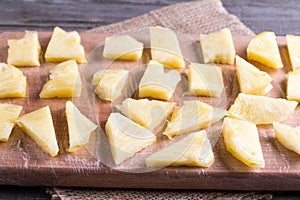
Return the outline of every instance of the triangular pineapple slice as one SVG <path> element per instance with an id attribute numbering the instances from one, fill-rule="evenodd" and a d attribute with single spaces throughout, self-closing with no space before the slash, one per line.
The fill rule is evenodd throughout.
<path id="1" fill-rule="evenodd" d="M 152 132 L 136 123 L 127 118 L 119 113 L 111 113 L 105 126 L 105 130 L 111 145 L 112 156 L 114 160 L 117 165 L 121 163 L 131 157 L 137 152 L 145 148 L 156 141 L 156 136 Z"/>
<path id="2" fill-rule="evenodd" d="M 23 38 L 19 39 L 14 39 L 8 40 L 8 47 L 9 45 L 7 63 L 16 66 L 40 66 L 39 58 L 40 56 L 41 47 L 38 39 L 38 35 L 37 31 L 25 31 L 25 35 Z"/>
<path id="3" fill-rule="evenodd" d="M 18 126 L 34 140 L 44 151 L 48 153 L 52 156 L 56 156 L 58 154 L 59 150 L 59 149 L 56 138 L 53 122 L 49 106 L 47 106 L 30 113 L 28 113 L 20 117 L 17 121 Z"/>
<path id="4" fill-rule="evenodd" d="M 162 123 L 172 112 L 175 105 L 175 103 L 165 102 L 155 100 L 149 101 L 148 99 L 144 99 L 136 100 L 135 99 L 127 98 L 122 103 L 122 105 L 118 106 L 118 110 L 119 108 L 123 114 L 132 120 L 144 127 L 152 131 Z"/>
<path id="5" fill-rule="evenodd" d="M 293 113 L 298 103 L 294 101 L 290 101 L 283 99 L 277 99 L 263 96 L 251 95 L 240 93 L 236 99 L 234 103 L 230 108 L 228 112 L 230 117 L 244 120 L 252 122 L 256 124 L 270 124 L 274 122 L 284 121 L 291 113 Z"/>
<path id="6" fill-rule="evenodd" d="M 207 128 L 212 124 L 222 119 L 225 115 L 226 111 L 220 108 L 215 108 L 205 103 L 195 100 L 190 101 L 185 101 L 183 106 L 175 109 L 169 122 L 163 134 L 171 138 L 175 136 L 192 132 Z"/>
<path id="7" fill-rule="evenodd" d="M 230 64 L 234 64 L 235 50 L 231 32 L 228 28 L 224 28 L 219 31 L 208 34 L 209 35 L 200 34 L 200 44 L 202 52 L 204 63 L 215 63 Z"/>
<path id="8" fill-rule="evenodd" d="M 40 98 L 44 98 L 65 97 L 79 97 L 81 93 L 82 85 L 82 84 L 77 64 L 75 60 L 70 60 L 59 64 L 54 67 L 50 72 L 50 80 L 44 85 L 42 90 L 40 94 Z"/>
<path id="9" fill-rule="evenodd" d="M 291 126 L 278 123 L 273 123 L 273 125 L 275 133 L 275 137 L 282 145 L 298 154 L 300 154 L 300 127 L 293 128 Z"/>
<path id="10" fill-rule="evenodd" d="M 277 69 L 278 68 L 282 68 L 283 64 L 281 60 L 279 49 L 276 41 L 276 37 L 274 33 L 275 32 L 263 32 L 261 33 L 256 35 L 250 42 L 247 48 L 247 56 L 248 60 L 251 60 L 259 62 L 269 67 Z"/>
<path id="11" fill-rule="evenodd" d="M 108 69 L 106 70 L 100 70 L 94 74 L 92 82 L 92 84 L 97 86 L 95 92 L 99 98 L 104 100 L 113 102 L 117 99 L 122 95 L 122 91 L 124 87 L 129 75 L 129 71 L 121 69 Z"/>
<path id="12" fill-rule="evenodd" d="M 300 102 L 300 92 L 299 88 L 300 82 L 300 70 L 295 70 L 297 71 L 292 71 L 288 73 L 287 78 L 287 99 L 289 100 L 293 100 L 299 102 Z"/>
<path id="13" fill-rule="evenodd" d="M 192 133 L 183 139 L 153 154 L 146 158 L 146 163 L 147 167 L 155 168 L 169 166 L 190 166 L 209 167 L 213 164 L 214 160 L 214 156 L 210 142 L 207 137 L 205 130 L 200 131 Z"/>
<path id="14" fill-rule="evenodd" d="M 171 96 L 172 97 L 177 85 L 181 79 L 180 74 L 178 71 L 173 70 L 166 72 L 165 74 L 163 65 L 155 61 L 151 60 L 148 65 L 144 74 L 139 84 L 139 97 L 142 98 L 148 97 L 156 99 L 166 100 L 170 100 Z"/>
<path id="15" fill-rule="evenodd" d="M 8 65 L 4 63 L 0 63 L 0 98 L 22 97 L 26 97 L 26 76 L 23 75 L 22 71 L 11 65 Z"/>
<path id="16" fill-rule="evenodd" d="M 195 63 L 191 63 L 189 67 L 188 75 L 189 91 L 191 93 L 194 95 L 199 96 L 204 96 L 219 97 L 223 91 L 224 89 L 223 79 L 222 72 L 221 68 L 214 65 L 204 64 Z"/>
<path id="17" fill-rule="evenodd" d="M 97 127 L 97 125 L 92 122 L 78 110 L 78 109 L 71 101 L 67 101 L 66 104 L 66 114 L 68 126 L 69 138 L 69 148 L 66 150 L 69 152 L 73 152 L 77 150 L 82 146 L 88 143 L 90 136 L 90 135 Z"/>
<path id="18" fill-rule="evenodd" d="M 103 57 L 110 59 L 124 60 L 131 61 L 135 61 L 141 58 L 143 50 L 143 43 L 140 42 L 128 35 L 119 35 L 121 36 L 117 36 L 107 37 L 105 40 L 105 44 L 103 52 Z"/>
<path id="19" fill-rule="evenodd" d="M 263 156 L 262 150 L 259 139 L 258 131 L 255 124 L 242 120 L 229 118 L 225 118 L 224 121 L 222 131 L 224 139 L 225 144 L 228 151 L 236 158 L 247 165 L 251 167 L 265 167 L 265 162 Z"/>
<path id="20" fill-rule="evenodd" d="M 240 57 L 236 55 L 236 71 L 238 79 L 240 90 L 243 93 L 247 94 L 260 95 L 264 95 L 269 92 L 272 88 L 272 87 L 271 83 L 272 79 L 266 72 L 261 71 L 257 68 Z"/>
<path id="21" fill-rule="evenodd" d="M 60 62 L 68 60 L 75 59 L 78 63 L 82 63 L 86 62 L 85 52 L 84 51 L 84 47 L 80 44 L 81 40 L 80 35 L 75 31 L 71 32 L 67 32 L 62 29 L 58 27 L 55 27 L 51 38 L 50 41 L 46 50 L 45 57 L 46 62 Z"/>
<path id="22" fill-rule="evenodd" d="M 185 63 L 182 54 L 176 34 L 176 33 L 169 29 L 161 27 L 157 26 L 159 27 L 151 27 L 150 30 L 151 52 L 151 59 L 160 63 L 166 67 L 173 68 L 183 68 L 185 67 Z"/>
<path id="23" fill-rule="evenodd" d="M 20 106 L 12 104 L 8 104 L 4 103 L 5 104 L 0 104 L 0 142 L 4 142 L 8 141 L 10 135 L 15 123 L 15 121 L 18 117 L 22 109 L 22 106 Z"/>
<path id="24" fill-rule="evenodd" d="M 286 37 L 287 47 L 291 64 L 293 70 L 295 70 L 300 69 L 300 36 L 292 35 L 286 35 Z"/>

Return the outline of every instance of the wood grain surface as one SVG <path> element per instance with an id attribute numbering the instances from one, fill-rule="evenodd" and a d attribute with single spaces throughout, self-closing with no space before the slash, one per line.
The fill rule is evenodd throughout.
<path id="1" fill-rule="evenodd" d="M 104 134 L 100 130 L 93 136 L 88 144 L 75 153 L 68 153 L 64 150 L 68 144 L 67 128 L 64 111 L 66 99 L 39 99 L 38 95 L 43 85 L 48 79 L 48 71 L 55 65 L 51 63 L 43 63 L 41 67 L 27 68 L 20 68 L 28 78 L 28 97 L 17 99 L 2 99 L 0 102 L 9 102 L 25 106 L 21 114 L 26 113 L 46 105 L 50 105 L 60 149 L 59 155 L 54 158 L 45 153 L 37 146 L 33 140 L 16 127 L 13 132 L 9 141 L 0 145 L 0 150 L 3 154 L 0 158 L 0 165 L 1 175 L 0 184 L 23 185 L 72 186 L 95 187 L 143 188 L 190 189 L 214 189 L 247 190 L 298 190 L 300 186 L 299 171 L 299 156 L 283 147 L 274 140 L 273 130 L 271 125 L 259 126 L 260 139 L 267 166 L 263 169 L 251 169 L 232 157 L 226 150 L 222 137 L 219 137 L 218 126 L 208 130 L 210 138 L 219 138 L 214 146 L 214 153 L 217 161 L 209 169 L 190 167 L 169 167 L 152 171 L 148 171 L 142 162 L 145 157 L 160 148 L 171 142 L 157 133 L 159 142 L 147 148 L 132 158 L 118 166 L 114 166 L 111 158 L 108 142 L 103 138 Z M 150 59 L 149 51 L 145 50 L 142 59 L 136 62 L 111 62 L 102 58 L 103 42 L 107 35 L 87 33 L 82 33 L 82 43 L 89 54 L 89 64 L 80 66 L 80 70 L 84 84 L 83 92 L 81 97 L 72 99 L 82 112 L 95 122 L 103 126 L 110 112 L 114 109 L 114 105 L 100 100 L 94 95 L 90 83 L 92 73 L 100 68 L 114 67 L 130 69 L 133 76 L 140 65 L 144 66 Z M 199 99 L 218 106 L 228 108 L 233 102 L 238 93 L 238 88 L 233 66 L 227 65 L 219 65 L 222 67 L 226 92 L 221 99 L 211 99 L 200 97 L 182 97 L 186 99 Z M 281 70 L 270 70 L 269 72 L 274 79 L 273 83 L 274 89 L 267 95 L 275 97 L 283 97 L 285 85 L 284 76 L 290 69 L 288 61 L 284 37 L 279 37 L 278 41 L 285 67 Z M 199 62 L 201 58 L 199 52 L 192 54 L 198 46 L 197 37 L 189 37 L 179 36 L 182 50 L 187 62 Z M 24 33 L 2 33 L 0 37 L 0 49 L 1 61 L 5 61 L 7 56 L 7 39 L 21 37 Z M 245 49 L 251 38 L 243 36 L 235 36 L 234 38 L 237 54 L 245 58 Z M 43 53 L 50 37 L 50 33 L 39 33 Z M 293 125 L 298 125 L 300 108 L 285 122 Z M 147 34 L 133 33 L 140 40 L 144 42 L 147 48 L 149 41 Z M 185 90 L 179 89 L 173 98 L 179 106 L 182 102 L 181 93 Z M 183 87 L 184 83 L 178 86 Z"/>

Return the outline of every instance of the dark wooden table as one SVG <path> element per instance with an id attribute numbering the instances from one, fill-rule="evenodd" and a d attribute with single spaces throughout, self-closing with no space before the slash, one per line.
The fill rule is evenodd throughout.
<path id="1" fill-rule="evenodd" d="M 0 3 L 1 12 L 0 13 L 0 32 L 9 31 L 23 31 L 27 29 L 34 29 L 40 31 L 52 31 L 53 27 L 57 25 L 67 30 L 85 31 L 91 28 L 120 21 L 143 14 L 149 11 L 169 5 L 185 1 L 183 0 L 145 0 L 141 1 L 137 0 L 77 0 L 57 0 L 53 2 L 50 0 L 38 1 L 40 0 L 2 0 Z M 300 35 L 300 22 L 299 1 L 295 0 L 289 0 L 285 1 L 279 0 L 242 0 L 222 0 L 225 8 L 231 13 L 237 16 L 251 29 L 256 33 L 267 30 L 276 32 L 277 35 L 284 35 L 290 33 Z M 50 196 L 45 193 L 45 188 L 41 187 L 0 186 L 0 199 L 50 199 Z M 295 192 L 284 193 L 276 192 L 273 199 L 300 199 Z"/>

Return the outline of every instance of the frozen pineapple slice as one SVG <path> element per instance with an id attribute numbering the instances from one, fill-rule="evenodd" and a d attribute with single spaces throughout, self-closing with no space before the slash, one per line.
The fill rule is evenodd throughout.
<path id="1" fill-rule="evenodd" d="M 8 47 L 9 45 L 7 63 L 16 66 L 40 66 L 39 58 L 40 56 L 41 47 L 38 39 L 38 35 L 37 31 L 25 31 L 25 35 L 23 38 L 19 39 L 14 39 L 8 40 Z"/>
<path id="2" fill-rule="evenodd" d="M 300 102 L 300 92 L 299 88 L 300 82 L 300 70 L 295 70 L 297 71 L 292 71 L 288 73 L 287 78 L 287 99 L 289 100 L 293 100 L 299 102 Z"/>
<path id="3" fill-rule="evenodd" d="M 44 151 L 48 153 L 52 156 L 56 156 L 58 154 L 59 150 L 59 149 L 56 138 L 53 122 L 49 106 L 47 106 L 30 113 L 28 113 L 20 117 L 17 121 L 18 126 L 34 140 Z"/>
<path id="4" fill-rule="evenodd" d="M 300 127 L 293 128 L 293 127 L 286 125 L 278 123 L 273 123 L 273 125 L 275 133 L 275 137 L 282 145 L 298 154 L 300 154 Z"/>
<path id="5" fill-rule="evenodd" d="M 44 85 L 42 90 L 40 94 L 40 98 L 45 98 L 66 97 L 79 97 L 81 93 L 82 85 L 82 84 L 77 64 L 75 60 L 70 60 L 59 64 L 54 67 L 50 72 L 50 80 Z"/>
<path id="6" fill-rule="evenodd" d="M 231 32 L 228 28 L 224 28 L 219 31 L 208 34 L 209 35 L 200 34 L 200 44 L 202 52 L 204 63 L 215 63 L 230 64 L 234 64 L 235 50 Z"/>
<path id="7" fill-rule="evenodd" d="M 175 105 L 175 103 L 165 102 L 154 100 L 143 99 L 137 100 L 129 98 L 126 98 L 122 103 L 122 105 L 118 106 L 118 110 L 119 108 L 123 114 L 135 122 L 148 129 L 152 131 L 162 123 L 172 112 Z"/>
<path id="8" fill-rule="evenodd" d="M 256 125 L 250 122 L 245 121 L 237 119 L 225 118 L 224 121 L 222 131 L 224 139 L 225 144 L 228 151 L 236 158 L 245 164 L 251 167 L 265 167 L 265 162 L 263 156 L 262 150 L 259 139 L 258 131 Z"/>
<path id="9" fill-rule="evenodd" d="M 97 86 L 95 92 L 100 99 L 113 102 L 114 101 L 121 96 L 122 92 L 129 75 L 129 71 L 121 69 L 108 69 L 106 70 L 100 70 L 94 74 L 92 82 L 92 84 Z"/>
<path id="10" fill-rule="evenodd" d="M 8 104 L 4 103 L 5 104 L 0 104 L 0 142 L 7 142 L 8 140 L 15 123 L 15 121 L 18 117 L 22 109 L 22 106 L 20 106 L 12 104 Z"/>
<path id="11" fill-rule="evenodd" d="M 114 160 L 117 165 L 121 163 L 131 157 L 137 152 L 145 148 L 155 142 L 156 142 L 156 136 L 152 132 L 145 128 L 132 121 L 119 113 L 111 113 L 105 126 L 105 130 L 107 135 L 110 142 L 112 154 Z"/>
<path id="12" fill-rule="evenodd" d="M 291 64 L 293 70 L 295 70 L 300 69 L 300 36 L 292 35 L 286 35 L 286 37 L 287 47 Z"/>
<path id="13" fill-rule="evenodd" d="M 23 75 L 22 71 L 15 67 L 4 63 L 0 63 L 0 98 L 4 98 L 21 97 L 25 97 L 26 95 L 26 76 Z"/>
<path id="14" fill-rule="evenodd" d="M 225 116 L 226 112 L 224 109 L 219 108 L 215 108 L 205 103 L 195 100 L 185 101 L 183 106 L 175 109 L 167 126 L 163 134 L 170 138 L 170 139 L 175 136 L 192 132 L 207 128 L 212 124 L 220 120 Z"/>
<path id="15" fill-rule="evenodd" d="M 107 37 L 105 40 L 105 44 L 103 52 L 103 57 L 110 59 L 124 60 L 131 61 L 135 61 L 140 59 L 142 55 L 143 49 L 143 43 L 140 42 L 128 35 L 120 35 L 122 36 L 117 36 Z"/>
<path id="16" fill-rule="evenodd" d="M 247 48 L 247 56 L 248 60 L 251 60 L 259 62 L 269 67 L 277 69 L 283 67 L 283 63 L 282 63 L 278 46 L 276 41 L 276 37 L 274 33 L 275 32 L 263 32 L 261 33 L 256 35 L 250 42 Z"/>
<path id="17" fill-rule="evenodd" d="M 45 57 L 46 62 L 61 62 L 63 61 L 75 59 L 78 63 L 85 63 L 86 59 L 85 55 L 84 48 L 80 43 L 81 42 L 81 38 L 77 31 L 67 32 L 62 29 L 58 27 L 55 27 L 51 38 L 50 41 L 46 50 Z"/>
<path id="18" fill-rule="evenodd" d="M 163 65 L 155 61 L 151 60 L 148 65 L 144 74 L 139 84 L 139 97 L 141 98 L 148 97 L 156 99 L 167 100 L 168 100 L 172 97 L 177 85 L 181 79 L 180 74 L 178 71 L 172 70 L 166 73 L 165 74 Z"/>
<path id="19" fill-rule="evenodd" d="M 160 63 L 166 67 L 173 68 L 183 68 L 185 67 L 185 63 L 182 54 L 176 34 L 176 33 L 169 29 L 161 27 L 151 27 L 150 30 L 151 52 L 151 59 Z"/>
<path id="20" fill-rule="evenodd" d="M 188 78 L 189 88 L 189 92 L 197 96 L 204 96 L 219 97 L 224 89 L 223 79 L 222 72 L 221 68 L 213 65 L 205 64 L 191 63 L 190 67 L 189 65 Z"/>
<path id="21" fill-rule="evenodd" d="M 277 99 L 263 96 L 251 95 L 240 93 L 236 99 L 234 103 L 230 108 L 228 112 L 230 117 L 244 120 L 249 121 L 256 124 L 270 124 L 274 122 L 284 121 L 291 113 L 293 113 L 298 103 L 294 101 L 290 101 L 283 99 Z"/>
<path id="22" fill-rule="evenodd" d="M 271 83 L 272 79 L 266 72 L 261 71 L 257 68 L 240 57 L 236 55 L 236 72 L 238 79 L 240 90 L 243 93 L 247 94 L 260 95 L 264 95 L 269 92 L 272 88 L 273 86 L 269 83 Z"/>
<path id="23" fill-rule="evenodd" d="M 205 167 L 209 167 L 213 164 L 214 160 L 214 156 L 210 142 L 207 137 L 205 130 L 200 131 L 192 133 L 183 139 L 153 154 L 146 158 L 146 163 L 147 167 L 155 168 L 169 166 L 192 166 Z"/>
<path id="24" fill-rule="evenodd" d="M 66 114 L 68 126 L 69 138 L 69 148 L 66 150 L 69 152 L 73 152 L 77 150 L 82 146 L 88 143 L 90 135 L 97 127 L 97 125 L 92 122 L 78 110 L 78 109 L 71 101 L 67 101 L 66 104 Z"/>

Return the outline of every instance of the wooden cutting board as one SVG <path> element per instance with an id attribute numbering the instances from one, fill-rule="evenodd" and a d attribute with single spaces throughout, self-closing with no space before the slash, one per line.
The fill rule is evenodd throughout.
<path id="1" fill-rule="evenodd" d="M 81 33 L 82 41 L 86 51 L 89 55 L 89 64 L 79 66 L 84 86 L 81 98 L 45 99 L 40 99 L 38 95 L 41 89 L 48 79 L 49 71 L 55 64 L 43 62 L 40 67 L 20 68 L 27 77 L 27 83 L 28 97 L 16 99 L 1 99 L 0 103 L 11 103 L 23 105 L 22 115 L 47 105 L 50 106 L 60 150 L 58 157 L 51 157 L 40 149 L 30 137 L 25 134 L 16 126 L 8 142 L 0 144 L 0 184 L 22 185 L 29 186 L 37 185 L 50 186 L 114 187 L 121 188 L 211 189 L 234 190 L 300 190 L 300 156 L 293 152 L 286 149 L 275 140 L 272 125 L 259 126 L 260 139 L 266 164 L 264 169 L 251 169 L 231 156 L 226 150 L 223 139 L 220 135 L 221 121 L 208 129 L 208 135 L 211 140 L 216 160 L 209 169 L 193 167 L 169 167 L 157 170 L 145 169 L 144 158 L 159 149 L 182 138 L 178 138 L 174 141 L 170 141 L 161 135 L 161 131 L 157 131 L 158 142 L 145 149 L 132 158 L 126 161 L 119 166 L 114 166 L 111 156 L 108 142 L 102 129 L 111 111 L 116 111 L 115 104 L 103 102 L 94 95 L 91 80 L 92 74 L 101 68 L 124 68 L 129 70 L 132 78 L 124 95 L 136 97 L 136 86 L 142 75 L 146 63 L 150 60 L 149 41 L 149 35 L 133 32 L 134 37 L 145 43 L 145 48 L 142 60 L 135 62 L 112 62 L 102 58 L 103 42 L 107 35 L 96 33 Z M 76 152 L 70 154 L 64 150 L 68 147 L 68 137 L 65 113 L 65 104 L 66 100 L 72 100 L 85 115 L 100 125 L 96 132 L 92 135 L 88 144 Z M 198 99 L 212 105 L 228 109 L 233 102 L 239 91 L 234 66 L 226 65 L 220 65 L 223 69 L 224 82 L 226 90 L 220 98 L 194 97 L 182 95 L 186 89 L 186 75 L 182 72 L 182 81 L 178 86 L 172 101 L 176 102 L 177 106 L 181 105 L 183 100 Z M 285 76 L 290 69 L 286 46 L 284 37 L 278 37 L 278 41 L 285 68 L 278 70 L 270 70 L 256 63 L 258 67 L 269 72 L 274 79 L 273 84 L 274 89 L 267 95 L 274 97 L 285 97 Z M 179 35 L 180 44 L 187 62 L 200 62 L 201 58 L 197 36 L 187 36 Z M 7 62 L 7 39 L 20 38 L 24 33 L 1 33 L 0 38 L 0 62 Z M 237 54 L 244 58 L 246 57 L 246 48 L 251 38 L 243 36 L 235 36 L 234 40 Z M 299 125 L 300 110 L 298 107 L 285 123 L 295 126 Z M 40 41 L 44 52 L 49 41 L 51 33 L 39 33 Z"/>

